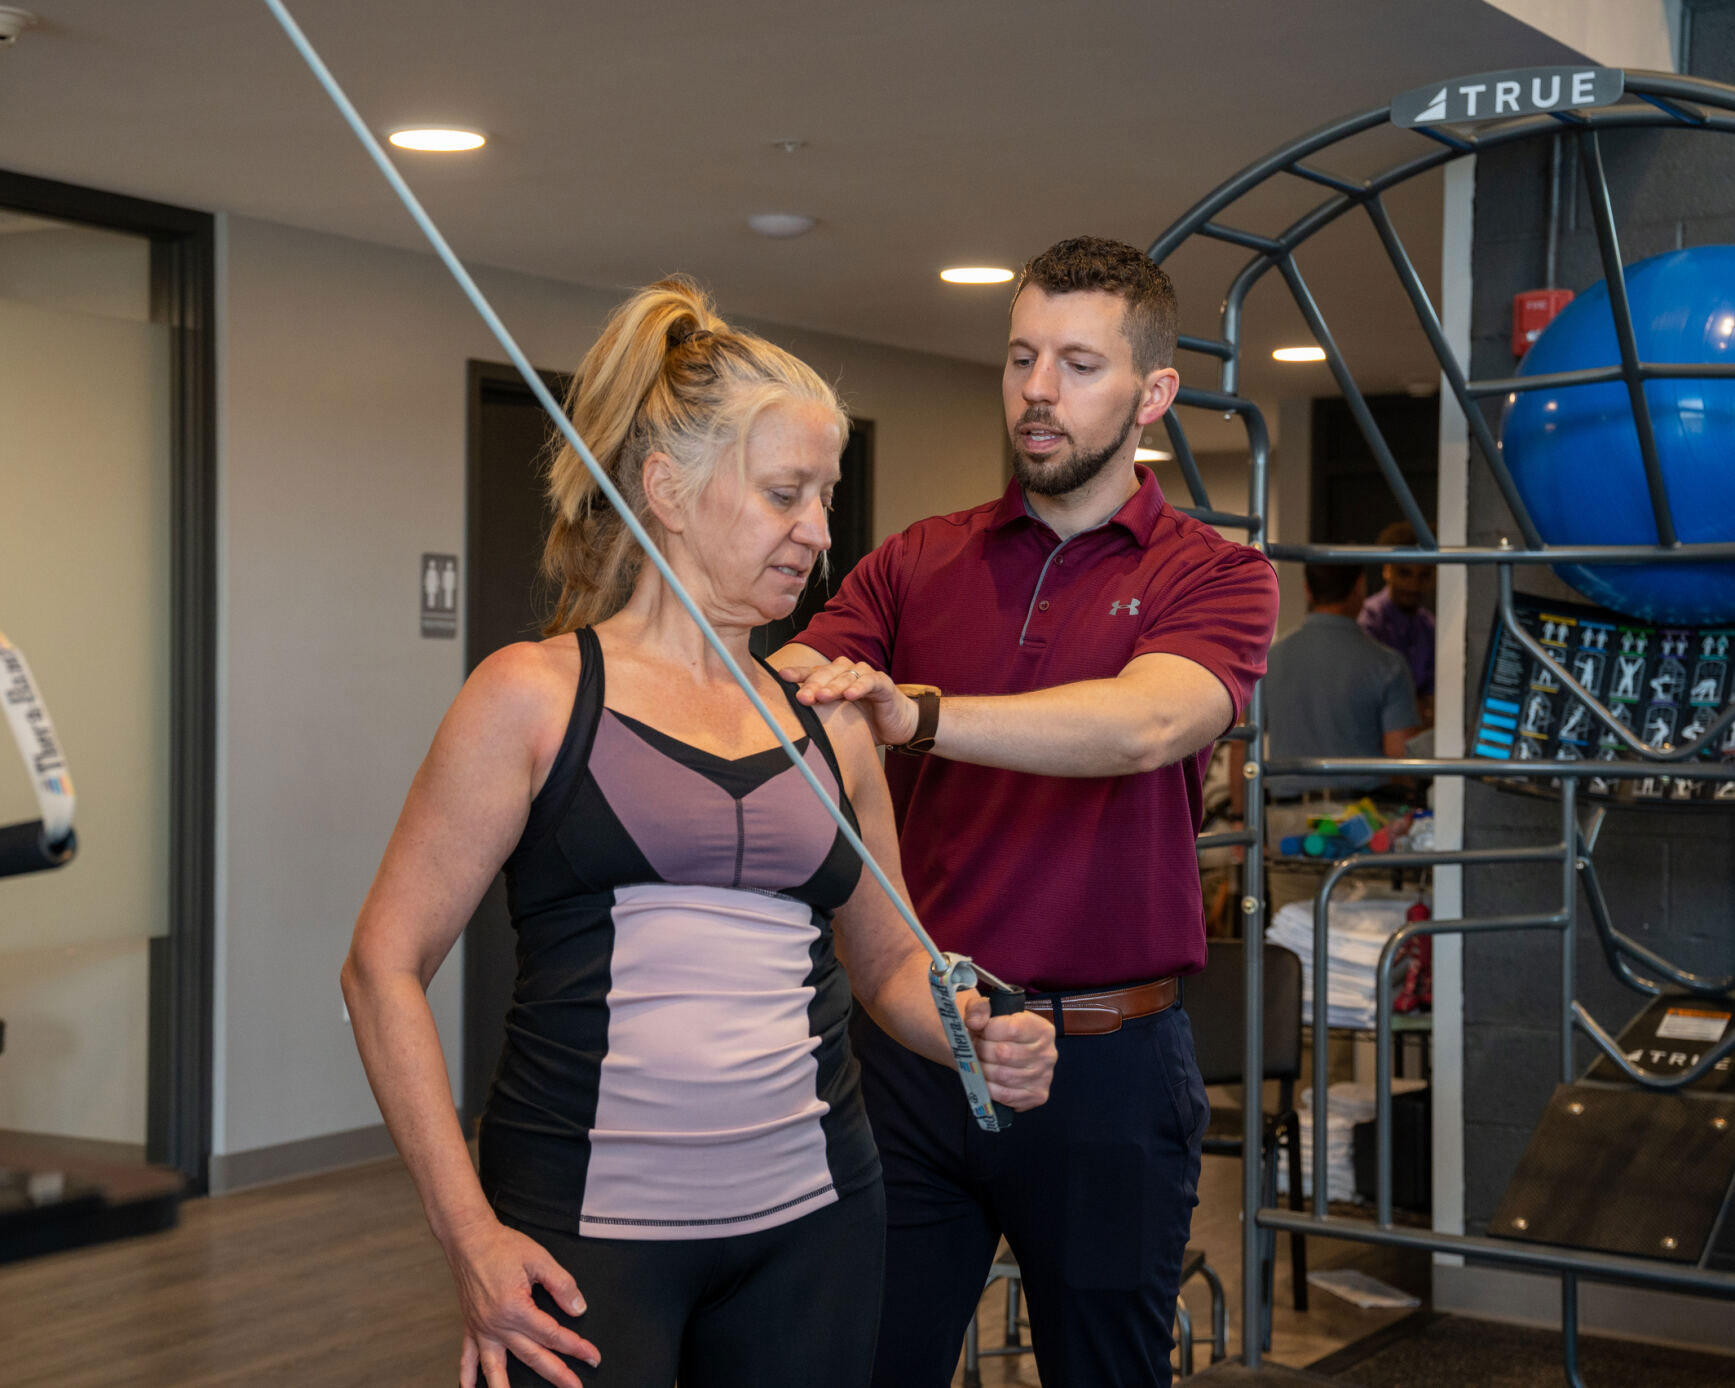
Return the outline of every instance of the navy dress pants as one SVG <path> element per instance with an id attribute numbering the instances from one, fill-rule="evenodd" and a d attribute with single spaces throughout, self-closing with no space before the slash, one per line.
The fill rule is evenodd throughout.
<path id="1" fill-rule="evenodd" d="M 1038 1368 L 1044 1388 L 1139 1388 L 1170 1384 L 1173 1312 L 1196 1193 L 1208 1109 L 1185 1013 L 1180 1007 L 1129 1022 L 1107 1035 L 1065 1036 L 1063 1002 L 1059 1057 L 1050 1101 L 997 1134 L 980 1131 L 968 1110 L 957 1072 L 907 1051 L 881 1032 L 858 1006 L 851 1026 L 867 1107 L 881 1155 L 888 1211 L 886 1281 L 873 1388 L 942 1388 L 950 1383 L 999 1238 L 1004 1235 L 1020 1265 Z"/>

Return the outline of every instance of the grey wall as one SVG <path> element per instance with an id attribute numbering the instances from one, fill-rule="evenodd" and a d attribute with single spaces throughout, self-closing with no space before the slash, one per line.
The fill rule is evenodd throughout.
<path id="1" fill-rule="evenodd" d="M 335 982 L 351 927 L 416 766 L 463 675 L 462 642 L 420 639 L 415 585 L 421 551 L 462 552 L 464 532 L 465 358 L 498 355 L 433 258 L 234 217 L 227 221 L 223 273 L 219 882 L 215 1150 L 221 1158 L 378 1123 Z M 602 319 L 606 296 L 515 276 L 482 277 L 538 363 L 569 365 Z M 455 1077 L 460 1018 L 459 971 L 451 960 L 435 981 L 430 995 Z"/>
<path id="2" fill-rule="evenodd" d="M 223 257 L 217 1033 L 214 1188 L 377 1152 L 377 1114 L 345 1023 L 336 978 L 352 926 L 414 770 L 463 676 L 463 642 L 419 637 L 416 581 L 420 553 L 464 550 L 466 359 L 503 356 L 434 257 L 233 217 L 225 222 Z M 1004 436 L 995 369 L 760 324 L 841 386 L 853 410 L 876 421 L 876 532 L 995 495 L 1001 489 Z M 545 368 L 572 370 L 619 293 L 484 270 L 477 277 L 532 359 Z M 429 991 L 456 1084 L 461 1030 L 460 967 L 454 955 Z"/>
<path id="3" fill-rule="evenodd" d="M 1557 1077 L 1558 940 L 1549 933 L 1466 939 L 1464 950 L 1465 1215 L 1468 1232 L 1484 1232 Z M 1735 938 L 1727 928 L 1735 910 L 1735 823 L 1726 811 L 1656 808 L 1611 811 L 1597 853 L 1598 867 L 1617 925 L 1691 969 L 1735 972 Z M 1679 246 L 1735 241 L 1735 139 L 1722 135 L 1617 132 L 1603 138 L 1623 256 L 1627 263 Z M 1481 377 L 1511 374 L 1510 305 L 1513 294 L 1543 285 L 1547 225 L 1548 153 L 1546 142 L 1532 141 L 1478 157 L 1472 370 Z M 1466 789 L 1466 848 L 1552 842 L 1559 830 L 1556 806 L 1472 783 Z M 1509 867 L 1466 871 L 1464 908 L 1467 916 L 1555 910 L 1560 895 L 1556 870 Z M 1615 983 L 1585 922 L 1578 939 L 1578 983 L 1585 1003 L 1606 1028 L 1617 1032 L 1645 1001 Z M 1563 201 L 1558 283 L 1581 292 L 1602 277 L 1580 172 L 1573 202 Z M 1735 81 L 1735 6 L 1696 11 L 1687 71 L 1721 81 Z M 1471 570 L 1467 706 L 1475 702 L 1493 618 L 1496 582 L 1490 570 Z M 1471 472 L 1468 543 L 1482 546 L 1517 532 L 1483 465 Z M 1583 601 L 1547 570 L 1521 571 L 1520 590 Z M 1578 1062 L 1590 1059 L 1581 1040 Z"/>

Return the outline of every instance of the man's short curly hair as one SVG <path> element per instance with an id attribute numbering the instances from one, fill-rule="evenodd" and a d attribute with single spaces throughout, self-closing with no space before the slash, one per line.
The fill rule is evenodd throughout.
<path id="1" fill-rule="evenodd" d="M 1060 241 L 1024 264 L 1011 302 L 1030 284 L 1052 295 L 1095 290 L 1109 293 L 1124 300 L 1123 330 L 1131 344 L 1134 368 L 1140 375 L 1172 364 L 1178 333 L 1178 302 L 1171 278 L 1143 252 L 1126 243 L 1086 235 Z"/>

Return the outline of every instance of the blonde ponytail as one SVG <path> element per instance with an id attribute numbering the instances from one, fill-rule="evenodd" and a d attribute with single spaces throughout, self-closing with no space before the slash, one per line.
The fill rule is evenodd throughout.
<path id="1" fill-rule="evenodd" d="M 731 328 L 719 317 L 708 295 L 686 276 L 671 276 L 638 292 L 612 314 L 580 366 L 565 403 L 568 416 L 630 508 L 656 540 L 660 535 L 643 493 L 643 462 L 653 451 L 673 458 L 683 498 L 692 499 L 709 483 L 719 457 L 732 444 L 741 444 L 760 410 L 782 401 L 823 403 L 837 412 L 841 441 L 848 422 L 834 391 L 805 363 L 756 335 Z M 542 632 L 549 637 L 606 619 L 626 604 L 644 562 L 638 546 L 574 449 L 563 441 L 547 467 L 547 491 L 554 512 L 542 562 L 543 574 L 558 591 L 555 610 Z"/>

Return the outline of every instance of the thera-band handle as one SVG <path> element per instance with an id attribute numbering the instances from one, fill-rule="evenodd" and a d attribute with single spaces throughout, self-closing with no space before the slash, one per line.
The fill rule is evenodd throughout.
<path id="1" fill-rule="evenodd" d="M 69 863 L 76 854 L 77 834 L 70 829 L 58 843 L 51 842 L 41 820 L 32 820 L 0 827 L 0 878 L 56 868 Z"/>
<path id="2" fill-rule="evenodd" d="M 407 211 L 564 439 L 568 442 L 642 550 L 741 689 L 849 844 L 933 961 L 929 977 L 950 975 L 956 956 L 943 955 L 779 723 L 701 611 L 516 342 L 318 54 L 280 0 L 262 0 Z M 993 1131 L 993 1113 L 966 1030 L 959 1067 L 980 1125 Z M 948 995 L 951 1017 L 941 1008 L 950 1035 L 953 1020 L 962 1029 L 955 998 L 957 984 Z M 977 1109 L 972 1074 L 980 1088 L 987 1109 Z M 944 989 L 935 987 L 937 1005 Z"/>
<path id="3" fill-rule="evenodd" d="M 988 993 L 991 1016 L 1014 1015 L 1025 1011 L 1025 991 L 1021 988 L 1001 987 L 992 989 Z M 996 1102 L 994 1108 L 999 1127 L 1003 1129 L 1011 1124 L 1013 1111 L 1006 1106 Z"/>
<path id="4" fill-rule="evenodd" d="M 1013 1110 L 993 1100 L 956 996 L 959 989 L 977 987 L 987 994 L 992 1015 L 1008 1015 L 1024 1011 L 1024 992 L 997 979 L 968 958 L 947 953 L 944 970 L 935 965 L 928 970 L 930 988 L 972 1112 L 979 1126 L 989 1132 L 1003 1131 L 1012 1124 Z"/>
<path id="5" fill-rule="evenodd" d="M 0 827 L 0 878 L 62 866 L 74 856 L 77 841 L 72 827 L 75 799 L 71 779 L 46 706 L 38 693 L 24 654 L 0 632 L 0 706 L 4 707 L 6 721 L 27 770 L 41 816 L 37 819 Z"/>

